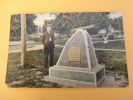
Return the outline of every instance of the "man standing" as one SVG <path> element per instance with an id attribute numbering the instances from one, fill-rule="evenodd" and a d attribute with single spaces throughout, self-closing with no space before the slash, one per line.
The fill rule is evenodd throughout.
<path id="1" fill-rule="evenodd" d="M 54 65 L 53 61 L 54 57 L 54 50 L 55 46 L 54 39 L 55 41 L 54 32 L 51 31 L 53 26 L 50 24 L 46 25 L 45 27 L 47 31 L 45 32 L 44 33 L 42 37 L 42 42 L 44 46 L 44 68 L 48 69 L 48 57 L 50 53 L 50 66 L 53 66 Z"/>

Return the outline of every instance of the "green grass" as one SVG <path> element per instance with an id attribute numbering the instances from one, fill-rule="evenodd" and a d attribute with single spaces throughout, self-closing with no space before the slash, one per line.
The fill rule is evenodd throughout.
<path id="1" fill-rule="evenodd" d="M 100 38 L 101 39 L 97 38 L 93 39 L 92 37 L 92 42 L 100 41 L 104 41 L 104 40 Z"/>
<path id="2" fill-rule="evenodd" d="M 127 69 L 126 56 L 125 52 L 120 52 L 106 51 L 102 51 L 98 50 L 97 52 L 96 50 L 96 54 L 99 64 L 104 64 L 106 69 L 107 74 L 114 73 L 112 74 L 122 75 L 126 75 L 124 76 L 128 77 Z"/>
<path id="3" fill-rule="evenodd" d="M 48 87 L 46 88 L 53 87 L 62 87 L 62 86 L 55 83 L 53 83 L 42 81 L 35 77 L 37 76 L 35 75 L 37 71 L 43 72 L 41 76 L 46 75 L 48 75 L 48 70 L 46 69 L 44 69 L 44 54 L 43 50 L 36 50 L 34 51 L 29 51 L 25 54 L 27 54 L 26 60 L 27 64 L 26 62 L 26 68 L 20 66 L 21 54 L 19 53 L 10 53 L 8 56 L 7 72 L 6 77 L 6 82 L 7 84 L 12 82 L 13 81 L 23 81 L 23 83 L 16 85 L 11 86 L 13 87 Z M 54 61 L 56 63 L 62 50 L 62 48 L 60 47 L 56 47 L 55 50 L 55 55 L 56 53 Z M 32 70 L 33 69 L 35 70 Z"/>
<path id="4" fill-rule="evenodd" d="M 42 42 L 41 37 L 33 37 L 29 36 L 28 39 L 30 41 L 35 41 L 36 44 L 42 44 Z M 68 40 L 61 37 L 59 38 L 60 37 L 56 38 L 57 39 L 55 43 L 55 44 L 60 45 L 65 45 L 65 44 L 67 41 Z"/>
<path id="5" fill-rule="evenodd" d="M 20 67 L 21 53 L 10 53 L 8 56 L 8 62 L 6 78 L 6 83 L 10 83 L 13 81 L 23 81 L 22 83 L 11 86 L 14 87 L 35 87 L 39 88 L 44 87 L 50 88 L 51 87 L 64 87 L 61 85 L 59 85 L 55 83 L 45 82 L 47 81 L 42 81 L 36 77 L 36 73 L 39 71 L 43 73 L 39 76 L 41 77 L 44 75 L 48 75 L 48 70 L 44 69 L 44 65 L 43 67 L 44 61 L 44 50 L 42 49 L 43 50 L 28 51 L 27 54 L 26 63 L 27 61 L 26 68 Z M 121 52 L 105 51 L 96 50 L 96 54 L 99 64 L 104 64 L 105 66 L 107 75 L 111 74 L 124 75 L 128 78 L 127 69 L 126 56 L 125 52 Z M 56 47 L 54 53 L 54 62 L 55 64 L 58 60 L 60 55 L 63 48 L 61 47 Z M 118 43 L 112 43 L 111 45 L 107 44 L 108 46 L 108 48 L 115 49 L 117 48 L 122 49 L 119 45 Z M 121 44 L 125 41 L 117 41 Z M 102 48 L 104 44 L 98 47 L 100 47 Z M 36 70 L 33 70 L 34 69 Z"/>
<path id="6" fill-rule="evenodd" d="M 39 36 L 43 34 L 44 33 L 36 33 L 32 34 L 27 34 L 30 36 Z"/>
<path id="7" fill-rule="evenodd" d="M 9 40 L 12 41 L 20 41 L 21 39 L 21 37 L 17 37 L 11 38 L 10 36 Z"/>
<path id="8" fill-rule="evenodd" d="M 117 41 L 109 41 L 109 43 L 105 44 L 102 42 L 92 44 L 94 45 L 94 48 L 109 49 L 112 49 L 125 50 L 125 45 L 124 40 L 121 40 Z"/>
<path id="9" fill-rule="evenodd" d="M 56 44 L 65 45 L 65 43 L 69 40 L 59 37 L 61 38 L 57 38 L 56 43 Z"/>
<path id="10" fill-rule="evenodd" d="M 44 81 L 43 81 L 36 79 L 29 79 L 25 81 L 25 82 L 11 86 L 14 88 L 22 87 L 35 88 L 62 88 L 65 86 L 61 85 L 60 85 L 56 83 L 52 83 Z"/>

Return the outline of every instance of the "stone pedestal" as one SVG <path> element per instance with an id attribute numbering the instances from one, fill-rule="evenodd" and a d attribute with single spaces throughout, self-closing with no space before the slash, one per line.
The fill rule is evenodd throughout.
<path id="1" fill-rule="evenodd" d="M 65 45 L 57 63 L 55 66 L 49 68 L 49 80 L 50 82 L 54 82 L 60 84 L 67 85 L 65 86 L 80 87 L 97 87 L 100 83 L 100 82 L 104 80 L 105 74 L 105 69 L 104 65 L 102 65 L 98 64 L 94 49 L 91 39 L 91 38 L 88 32 L 84 30 L 80 29 L 76 31 L 73 36 L 69 39 Z"/>
<path id="2" fill-rule="evenodd" d="M 67 86 L 78 87 L 97 87 L 100 83 L 100 82 L 104 80 L 105 76 L 105 67 L 103 65 L 99 65 L 99 66 L 94 68 L 93 70 L 89 70 L 88 68 L 80 68 L 66 67 L 58 66 L 54 66 L 50 68 L 49 79 L 50 82 L 52 82 L 65 85 Z"/>

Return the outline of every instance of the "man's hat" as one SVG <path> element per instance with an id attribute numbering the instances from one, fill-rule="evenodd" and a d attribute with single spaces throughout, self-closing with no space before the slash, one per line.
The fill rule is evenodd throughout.
<path id="1" fill-rule="evenodd" d="M 48 24 L 44 27 L 47 28 L 49 25 L 52 29 L 53 25 L 52 24 Z"/>

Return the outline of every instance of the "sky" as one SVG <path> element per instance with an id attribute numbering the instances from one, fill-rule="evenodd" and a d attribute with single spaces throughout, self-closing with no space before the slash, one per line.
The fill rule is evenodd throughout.
<path id="1" fill-rule="evenodd" d="M 46 13 L 44 14 L 36 14 L 37 16 L 36 20 L 33 22 L 37 25 L 42 26 L 44 24 L 44 20 L 50 20 L 55 19 L 55 15 L 54 14 Z"/>
<path id="2" fill-rule="evenodd" d="M 44 24 L 44 20 L 50 20 L 55 19 L 55 15 L 53 14 L 47 13 L 44 13 L 40 14 L 36 14 L 37 16 L 36 20 L 33 22 L 37 25 L 42 26 Z M 110 14 L 110 18 L 114 19 L 115 18 L 122 16 L 122 13 L 120 12 L 113 12 Z"/>
<path id="3" fill-rule="evenodd" d="M 122 16 L 122 13 L 120 12 L 113 12 L 110 14 L 110 18 L 114 19 L 115 18 Z"/>

